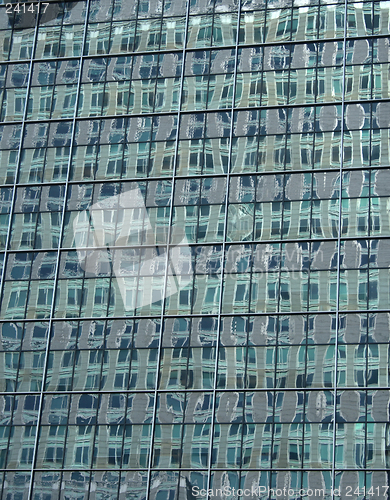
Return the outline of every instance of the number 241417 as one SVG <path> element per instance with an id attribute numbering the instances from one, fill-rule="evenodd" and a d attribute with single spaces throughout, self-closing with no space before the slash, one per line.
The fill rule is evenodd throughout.
<path id="1" fill-rule="evenodd" d="M 18 3 L 14 4 L 8 3 L 6 5 L 6 13 L 8 14 L 12 14 L 13 12 L 20 13 L 26 13 L 30 12 L 32 13 L 36 12 L 38 13 L 40 12 L 45 13 L 49 5 L 49 3 L 27 3 L 21 2 L 23 3 Z"/>
<path id="2" fill-rule="evenodd" d="M 384 496 L 386 495 L 388 490 L 389 490 L 389 486 L 383 486 L 371 487 L 368 489 L 364 488 L 366 487 L 353 489 L 352 486 L 347 486 L 346 489 L 346 496 L 356 496 L 354 495 L 361 496 L 359 495 L 370 496 L 376 495 L 378 496 L 382 494 Z"/>

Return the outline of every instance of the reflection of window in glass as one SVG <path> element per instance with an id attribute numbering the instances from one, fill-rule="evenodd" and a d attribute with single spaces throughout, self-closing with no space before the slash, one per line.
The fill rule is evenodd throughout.
<path id="1" fill-rule="evenodd" d="M 38 294 L 37 305 L 50 305 L 52 300 L 53 292 L 52 288 L 48 288 L 44 287 L 46 288 L 41 288 L 38 290 Z"/>
<path id="2" fill-rule="evenodd" d="M 23 436 L 24 437 L 20 436 L 22 444 L 21 451 L 20 460 L 20 464 L 28 465 L 32 463 L 34 449 L 32 441 L 34 440 L 36 431 L 34 426 L 25 426 L 20 428 L 20 431 L 24 430 Z"/>
<path id="3" fill-rule="evenodd" d="M 47 160 L 45 170 L 45 180 L 62 180 L 66 179 L 67 172 L 69 159 L 70 149 L 69 147 L 58 147 L 56 148 L 47 150 Z"/>
<path id="4" fill-rule="evenodd" d="M 68 291 L 67 296 L 68 297 L 67 301 L 68 305 L 80 305 L 81 303 L 82 289 L 80 288 L 74 288 L 68 287 Z"/>
<path id="5" fill-rule="evenodd" d="M 20 307 L 24 307 L 27 299 L 27 290 L 19 289 L 15 290 L 11 292 L 9 300 L 8 305 L 9 308 Z"/>
<path id="6" fill-rule="evenodd" d="M 384 215 L 385 213 L 385 206 L 389 205 L 386 198 L 380 198 L 374 197 L 370 199 L 370 234 L 380 234 L 381 230 L 381 215 L 385 219 Z"/>
<path id="7" fill-rule="evenodd" d="M 289 462 L 297 465 L 301 464 L 303 452 L 303 447 L 302 440 L 301 431 L 297 429 L 302 428 L 302 424 L 290 424 L 289 441 Z"/>
<path id="8" fill-rule="evenodd" d="M 278 19 L 277 23 L 277 27 L 274 40 L 286 40 L 290 39 L 291 31 L 292 27 L 291 20 L 291 9 L 284 9 L 277 11 L 270 11 L 268 15 L 271 22 L 275 23 L 274 19 Z M 268 32 L 266 41 L 271 41 L 269 40 L 270 32 Z"/>
<path id="9" fill-rule="evenodd" d="M 4 93 L 1 116 L 2 121 L 22 119 L 26 98 L 26 92 L 24 88 L 19 89 L 5 89 Z"/>
<path id="10" fill-rule="evenodd" d="M 280 235 L 281 235 L 282 219 L 283 208 L 283 204 L 279 202 L 273 202 L 271 205 L 272 214 L 271 225 L 271 236 Z"/>
<path id="11" fill-rule="evenodd" d="M 243 284 L 237 283 L 236 286 L 236 290 L 235 297 L 234 302 L 235 300 L 235 304 L 248 302 L 249 298 L 249 288 L 248 284 L 244 283 Z"/>
<path id="12" fill-rule="evenodd" d="M 23 214 L 23 224 L 21 242 L 21 247 L 31 247 L 34 242 L 35 232 L 35 228 L 37 217 L 37 213 L 29 213 L 31 214 L 25 213 L 27 214 Z"/>
<path id="13" fill-rule="evenodd" d="M 263 43 L 264 19 L 264 11 L 256 11 L 254 12 L 246 13 L 241 16 L 240 23 L 239 39 L 239 43 L 244 43 L 248 44 L 255 43 Z"/>
<path id="14" fill-rule="evenodd" d="M 96 287 L 95 289 L 94 300 L 94 304 L 96 305 L 105 304 L 107 303 L 108 293 L 108 289 L 105 287 Z"/>
<path id="15" fill-rule="evenodd" d="M 111 53 L 122 52 L 131 52 L 136 49 L 139 43 L 139 35 L 135 40 L 135 21 L 128 21 L 124 22 L 115 22 L 112 24 L 111 39 Z"/>
<path id="16" fill-rule="evenodd" d="M 165 79 L 158 79 L 157 82 L 155 104 L 155 111 L 176 111 L 179 103 L 179 98 L 180 80 L 177 78 L 167 78 Z"/>

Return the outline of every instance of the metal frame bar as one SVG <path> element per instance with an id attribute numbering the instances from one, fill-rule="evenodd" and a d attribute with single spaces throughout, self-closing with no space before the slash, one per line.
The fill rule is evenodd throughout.
<path id="1" fill-rule="evenodd" d="M 336 472 L 336 456 L 337 434 L 337 426 L 336 422 L 337 414 L 337 391 L 338 369 L 338 348 L 339 344 L 338 340 L 339 334 L 340 310 L 340 283 L 341 275 L 340 271 L 341 263 L 341 243 L 342 221 L 342 194 L 343 180 L 344 138 L 345 104 L 345 86 L 346 64 L 347 25 L 348 5 L 348 0 L 344 0 L 344 25 L 343 48 L 342 90 L 341 133 L 339 183 L 339 202 L 338 225 L 337 250 L 336 307 L 336 333 L 335 340 L 333 392 L 334 396 L 333 419 L 332 454 L 332 484 L 331 499 L 335 500 Z"/>
<path id="2" fill-rule="evenodd" d="M 65 189 L 61 219 L 61 224 L 59 242 L 57 250 L 55 277 L 53 281 L 53 290 L 51 307 L 44 363 L 42 375 L 41 389 L 39 395 L 39 406 L 34 447 L 31 470 L 31 476 L 29 488 L 28 499 L 32 500 L 33 496 L 33 491 L 35 468 L 37 457 L 39 437 L 43 406 L 44 391 L 50 350 L 51 331 L 53 320 L 57 292 L 59 272 L 59 267 L 61 251 L 61 242 L 63 234 L 65 217 L 67 196 L 69 187 L 69 181 L 71 169 L 72 155 L 72 148 L 75 137 L 77 111 L 80 94 L 79 92 L 82 78 L 82 69 L 83 58 L 87 34 L 87 28 L 90 9 L 90 0 L 86 0 L 86 7 L 83 39 L 80 57 L 79 56 L 80 64 L 76 100 L 72 122 L 72 133 L 69 154 L 67 177 L 65 184 Z M 27 111 L 27 103 L 26 108 Z"/>

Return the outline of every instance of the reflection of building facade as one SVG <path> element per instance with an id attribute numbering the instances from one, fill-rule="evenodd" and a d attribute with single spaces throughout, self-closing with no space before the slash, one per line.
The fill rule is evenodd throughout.
<path id="1" fill-rule="evenodd" d="M 388 87 L 390 58 L 390 9 L 387 1 L 346 2 L 235 0 L 219 1 L 85 0 L 48 5 L 57 10 L 34 27 L 0 16 L 0 250 L 1 254 L 0 359 L 0 497 L 10 499 L 120 499 L 181 500 L 193 498 L 191 488 L 288 488 L 295 494 L 263 494 L 262 499 L 306 497 L 298 490 L 326 490 L 320 498 L 331 499 L 331 488 L 341 488 L 341 499 L 351 486 L 355 498 L 387 498 L 390 441 L 389 426 L 389 378 L 390 96 Z M 136 190 L 140 199 L 131 209 L 132 227 L 118 238 L 125 219 L 110 202 Z M 170 260 L 175 264 L 176 293 L 168 293 Z M 108 207 L 97 224 L 91 214 L 98 207 Z M 111 234 L 115 245 L 99 237 Z M 78 222 L 84 228 L 76 239 Z"/>

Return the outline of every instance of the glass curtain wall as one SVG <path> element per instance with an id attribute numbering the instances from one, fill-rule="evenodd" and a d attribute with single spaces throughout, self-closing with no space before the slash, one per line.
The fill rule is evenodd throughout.
<path id="1" fill-rule="evenodd" d="M 345 2 L 312 0 L 81 0 L 74 2 L 0 4 L 0 271 L 1 275 L 0 338 L 0 497 L 7 500 L 128 500 L 185 500 L 203 497 L 264 499 L 389 499 L 390 435 L 389 423 L 390 259 L 390 5 L 388 1 Z"/>

